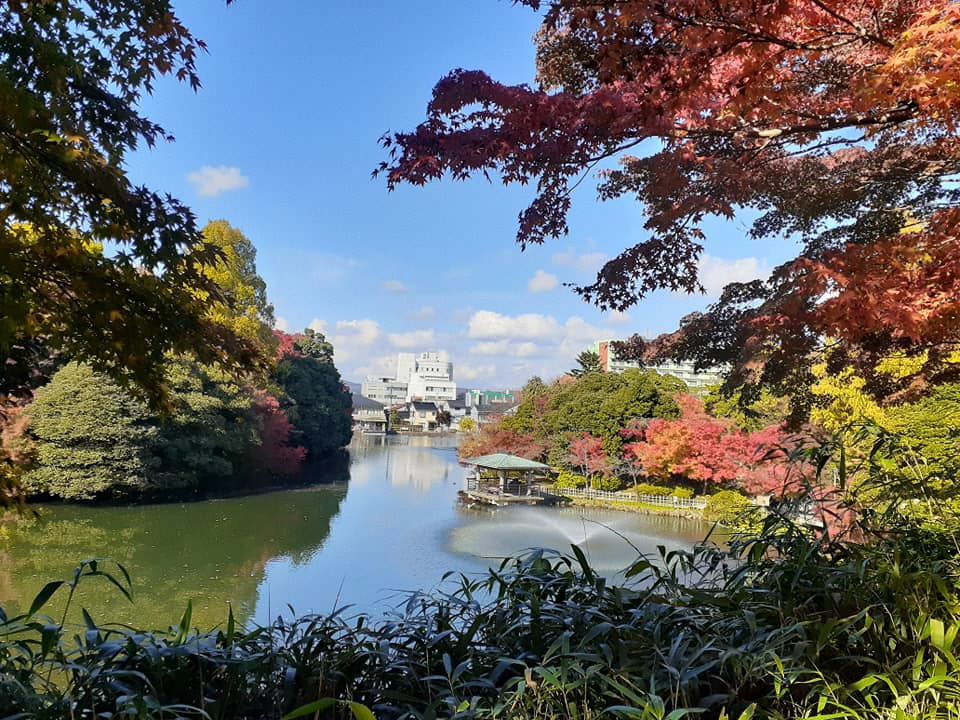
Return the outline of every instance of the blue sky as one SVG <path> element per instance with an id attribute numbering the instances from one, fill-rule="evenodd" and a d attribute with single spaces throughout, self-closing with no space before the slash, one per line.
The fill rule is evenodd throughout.
<path id="1" fill-rule="evenodd" d="M 656 293 L 622 315 L 597 311 L 561 283 L 589 281 L 605 259 L 643 238 L 641 208 L 629 200 L 598 203 L 592 182 L 577 188 L 568 237 L 521 253 L 514 241 L 517 216 L 532 196 L 528 188 L 496 186 L 479 177 L 465 183 L 445 182 L 387 193 L 383 180 L 371 180 L 371 171 L 385 156 L 377 140 L 384 132 L 411 129 L 421 120 L 434 83 L 451 68 L 482 68 L 503 82 L 532 83 L 534 71 L 532 36 L 539 23 L 535 13 L 502 0 L 415 0 L 356 3 L 241 0 L 228 7 L 217 1 L 179 2 L 180 18 L 209 45 L 209 53 L 200 58 L 201 91 L 166 80 L 143 104 L 146 114 L 175 135 L 176 141 L 134 154 L 128 162 L 132 177 L 190 203 L 201 222 L 222 217 L 241 229 L 258 248 L 258 263 L 281 327 L 294 331 L 311 324 L 333 340 L 337 365 L 347 380 L 361 381 L 366 374 L 392 373 L 397 352 L 442 349 L 451 354 L 459 386 L 498 389 L 518 386 L 535 373 L 548 380 L 573 365 L 577 354 L 597 339 L 671 331 L 683 315 L 705 306 L 712 297 Z M 762 245 L 745 240 L 743 222 L 708 224 L 709 241 L 702 267 L 706 287 L 715 294 L 724 281 L 754 278 L 791 255 L 788 245 Z"/>

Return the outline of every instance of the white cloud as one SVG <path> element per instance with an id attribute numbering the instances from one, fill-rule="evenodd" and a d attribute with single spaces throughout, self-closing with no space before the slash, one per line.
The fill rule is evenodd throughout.
<path id="1" fill-rule="evenodd" d="M 326 335 L 327 331 L 327 322 L 318 318 L 313 318 L 315 319 L 311 320 L 307 327 L 313 330 L 318 333 Z"/>
<path id="2" fill-rule="evenodd" d="M 559 283 L 557 276 L 546 272 L 539 268 L 528 283 L 528 290 L 533 293 L 538 293 L 547 292 L 556 288 Z"/>
<path id="3" fill-rule="evenodd" d="M 365 363 L 351 369 L 354 378 L 361 380 L 367 376 L 376 376 L 391 377 L 395 375 L 397 368 L 397 358 L 396 354 L 388 354 L 390 355 L 368 356 L 365 357 Z"/>
<path id="4" fill-rule="evenodd" d="M 243 175 L 239 168 L 231 166 L 204 166 L 198 170 L 187 174 L 187 180 L 194 185 L 198 194 L 203 197 L 213 197 L 225 192 L 249 186 L 249 178 Z"/>
<path id="5" fill-rule="evenodd" d="M 578 254 L 573 248 L 556 253 L 552 257 L 553 263 L 558 266 L 570 268 L 583 275 L 595 274 L 601 267 L 607 259 L 606 253 L 596 252 Z"/>
<path id="6" fill-rule="evenodd" d="M 468 350 L 471 354 L 492 356 L 499 355 L 507 355 L 511 343 L 507 340 L 500 340 L 498 341 L 489 341 L 476 343 Z"/>
<path id="7" fill-rule="evenodd" d="M 290 325 L 288 320 L 286 318 L 277 316 L 275 319 L 274 328 L 282 332 L 289 332 Z"/>
<path id="8" fill-rule="evenodd" d="M 698 272 L 700 281 L 709 295 L 719 295 L 725 285 L 734 282 L 746 282 L 769 275 L 770 269 L 761 261 L 754 257 L 748 257 L 731 260 L 715 257 L 705 253 L 701 257 L 698 263 Z"/>
<path id="9" fill-rule="evenodd" d="M 499 340 L 495 341 L 488 341 L 476 343 L 470 347 L 469 352 L 474 355 L 491 356 L 526 357 L 537 355 L 542 352 L 541 346 L 532 342 L 514 342 L 510 340 Z"/>
<path id="10" fill-rule="evenodd" d="M 515 345 L 513 348 L 513 354 L 518 357 L 527 357 L 537 355 L 540 351 L 539 346 L 531 342 L 523 342 Z"/>
<path id="11" fill-rule="evenodd" d="M 565 323 L 564 328 L 565 332 L 564 339 L 577 342 L 591 343 L 599 339 L 605 339 L 609 331 L 603 328 L 591 325 L 578 316 L 571 316 Z"/>
<path id="12" fill-rule="evenodd" d="M 497 365 L 489 364 L 475 366 L 467 365 L 462 365 L 456 366 L 456 377 L 463 380 L 472 381 L 484 378 L 491 378 L 497 374 Z"/>
<path id="13" fill-rule="evenodd" d="M 555 319 L 551 317 L 538 314 L 523 314 L 516 316 L 506 316 L 495 312 L 482 310 L 474 313 L 469 320 L 467 337 L 474 339 L 522 338 L 548 338 L 556 335 L 559 327 Z"/>
<path id="14" fill-rule="evenodd" d="M 345 320 L 337 321 L 332 336 L 328 336 L 328 340 L 334 345 L 335 359 L 339 367 L 356 361 L 364 362 L 373 349 L 373 347 L 382 336 L 379 324 L 372 320 L 366 319 L 359 320 Z"/>
<path id="15" fill-rule="evenodd" d="M 357 320 L 340 321 L 336 322 L 337 337 L 347 338 L 352 342 L 362 345 L 368 345 L 374 342 L 380 335 L 380 329 L 379 324 L 375 321 L 367 319 Z"/>
<path id="16" fill-rule="evenodd" d="M 607 321 L 613 324 L 627 324 L 631 319 L 630 315 L 625 312 L 614 310 L 609 312 L 606 316 Z"/>
<path id="17" fill-rule="evenodd" d="M 395 347 L 401 349 L 423 349 L 435 343 L 435 334 L 433 330 L 428 329 L 426 330 L 419 330 L 401 333 L 391 333 L 387 335 L 388 341 Z"/>
<path id="18" fill-rule="evenodd" d="M 404 294 L 408 292 L 408 287 L 403 283 L 398 280 L 386 280 L 381 285 L 382 289 L 395 294 Z"/>

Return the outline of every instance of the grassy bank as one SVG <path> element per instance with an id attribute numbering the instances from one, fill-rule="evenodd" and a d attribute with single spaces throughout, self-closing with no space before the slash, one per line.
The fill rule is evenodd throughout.
<path id="1" fill-rule="evenodd" d="M 693 519 L 703 519 L 703 511 L 693 508 L 679 508 L 657 505 L 637 501 L 578 498 L 569 498 L 569 505 L 580 507 L 616 510 L 645 514 L 653 514 L 674 517 L 681 517 Z"/>

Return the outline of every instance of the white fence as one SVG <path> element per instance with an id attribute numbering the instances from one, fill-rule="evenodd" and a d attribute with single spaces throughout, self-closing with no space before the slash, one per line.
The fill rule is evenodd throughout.
<path id="1" fill-rule="evenodd" d="M 558 488 L 535 485 L 531 488 L 531 493 L 543 496 L 558 495 L 591 499 L 636 502 L 664 507 L 685 508 L 701 510 L 706 506 L 706 500 L 702 498 L 681 498 L 673 496 L 651 495 L 644 495 L 626 491 L 613 492 L 583 488 Z"/>

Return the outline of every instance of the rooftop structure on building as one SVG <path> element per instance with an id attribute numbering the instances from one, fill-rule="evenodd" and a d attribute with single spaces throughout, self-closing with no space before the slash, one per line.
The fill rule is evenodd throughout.
<path id="1" fill-rule="evenodd" d="M 593 349 L 599 357 L 600 369 L 605 372 L 621 373 L 630 368 L 644 368 L 682 380 L 693 393 L 703 393 L 708 388 L 722 382 L 726 369 L 719 367 L 696 370 L 693 361 L 672 361 L 645 365 L 635 361 L 624 360 L 617 357 L 612 344 L 617 340 L 603 340 L 594 344 Z"/>
<path id="2" fill-rule="evenodd" d="M 451 401 L 456 399 L 457 395 L 456 383 L 453 379 L 453 365 L 445 351 L 428 351 L 417 354 L 411 353 L 399 353 L 397 360 L 397 370 L 394 377 L 368 376 L 362 385 L 361 394 L 367 397 L 388 404 L 413 401 Z"/>

